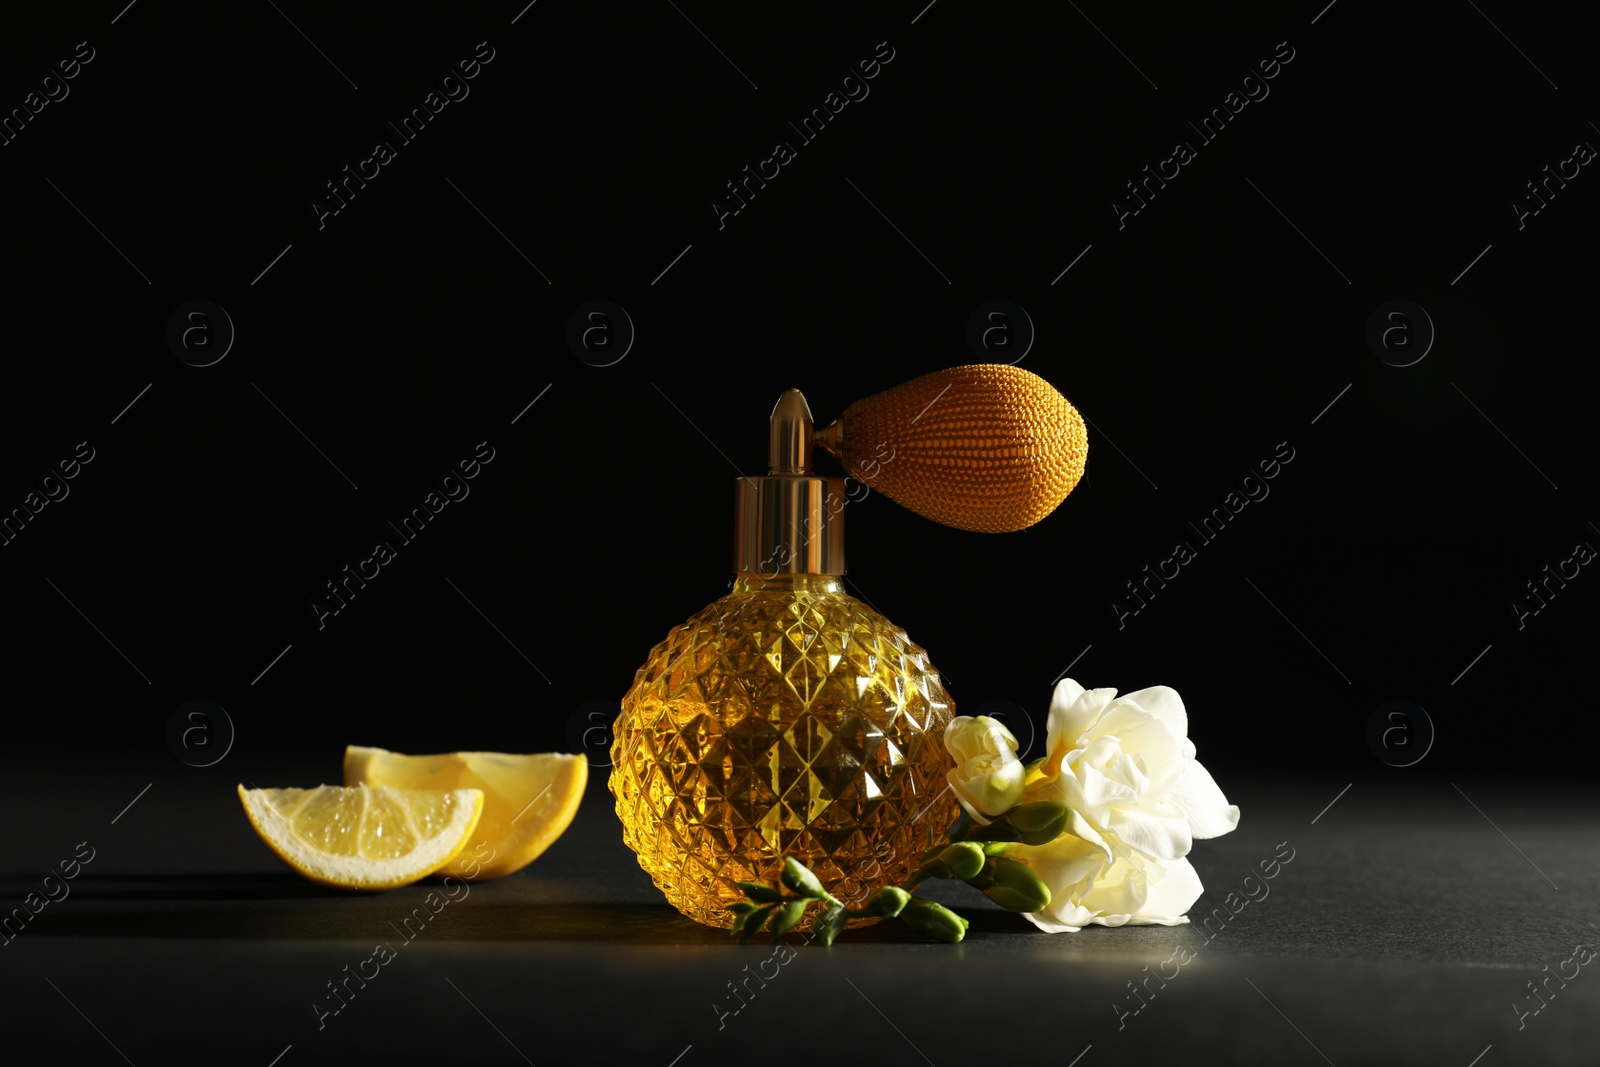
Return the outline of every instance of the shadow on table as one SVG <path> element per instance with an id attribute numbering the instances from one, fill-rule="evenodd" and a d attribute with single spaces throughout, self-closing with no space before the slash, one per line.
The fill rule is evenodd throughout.
<path id="1" fill-rule="evenodd" d="M 626 942 L 630 944 L 729 945 L 730 934 L 686 919 L 665 903 L 548 901 L 509 899 L 490 882 L 488 894 L 471 893 L 449 902 L 438 883 L 428 882 L 380 894 L 361 894 L 319 887 L 287 873 L 120 874 L 74 883 L 70 896 L 48 904 L 25 927 L 32 937 L 280 939 L 289 940 L 391 940 L 533 942 Z M 848 931 L 850 942 L 891 944 L 926 940 L 900 923 L 887 922 Z M 1014 915 L 962 908 L 971 923 L 970 935 L 1016 930 Z M 25 878 L 0 875 L 0 893 L 20 900 L 39 885 Z"/>
<path id="2" fill-rule="evenodd" d="M 328 891 L 286 871 L 281 874 L 233 873 L 126 873 L 101 875 L 65 883 L 69 894 L 57 904 L 73 900 L 128 901 L 228 900 L 259 900 L 327 897 Z M 0 875 L 0 899 L 15 898 L 19 901 L 30 892 L 45 895 L 41 877 L 22 875 Z"/>

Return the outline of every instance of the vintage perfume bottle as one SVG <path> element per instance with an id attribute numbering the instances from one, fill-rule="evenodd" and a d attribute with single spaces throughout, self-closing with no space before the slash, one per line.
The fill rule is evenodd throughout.
<path id="1" fill-rule="evenodd" d="M 844 590 L 845 479 L 816 474 L 811 465 L 814 441 L 828 447 L 858 479 L 930 518 L 969 530 L 1016 530 L 1048 514 L 1079 479 L 1086 452 L 1082 419 L 1047 382 L 1015 367 L 981 365 L 938 372 L 855 404 L 832 426 L 816 432 L 805 398 L 793 388 L 783 394 L 769 418 L 769 473 L 737 480 L 733 589 L 668 634 L 639 669 L 616 722 L 609 783 L 628 845 L 671 904 L 687 916 L 710 926 L 729 927 L 740 880 L 775 881 L 785 855 L 801 860 L 837 896 L 849 902 L 914 872 L 923 851 L 944 837 L 958 804 L 946 786 L 942 731 L 956 710 L 936 670 L 906 632 Z"/>

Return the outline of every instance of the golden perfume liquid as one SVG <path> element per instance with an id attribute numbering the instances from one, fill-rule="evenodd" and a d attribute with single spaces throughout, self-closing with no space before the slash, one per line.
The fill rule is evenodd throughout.
<path id="1" fill-rule="evenodd" d="M 833 894 L 855 904 L 876 887 L 902 881 L 917 869 L 921 853 L 941 839 L 955 816 L 956 802 L 946 785 L 942 733 L 955 709 L 927 655 L 900 628 L 845 592 L 837 574 L 739 574 L 731 591 L 675 629 L 651 653 L 623 700 L 616 726 L 609 783 L 627 843 L 667 899 L 684 915 L 711 926 L 731 927 L 729 905 L 744 898 L 736 880 L 775 882 L 786 855 L 809 867 Z"/>

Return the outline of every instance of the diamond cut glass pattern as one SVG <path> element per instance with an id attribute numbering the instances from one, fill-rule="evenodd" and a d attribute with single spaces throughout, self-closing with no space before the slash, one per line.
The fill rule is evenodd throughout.
<path id="1" fill-rule="evenodd" d="M 652 652 L 623 699 L 614 735 L 610 784 L 627 843 L 669 902 L 687 916 L 710 926 L 730 927 L 728 905 L 744 898 L 738 880 L 776 881 L 784 855 L 795 856 L 840 898 L 858 897 L 880 885 L 904 880 L 954 819 L 956 800 L 946 788 L 942 733 L 955 709 L 927 655 L 897 626 L 844 592 L 838 578 L 800 575 L 768 579 L 741 575 L 732 591 L 672 631 Z"/>

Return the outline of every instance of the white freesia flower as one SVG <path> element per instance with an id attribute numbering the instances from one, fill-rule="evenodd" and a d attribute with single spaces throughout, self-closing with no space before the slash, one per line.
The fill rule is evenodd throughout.
<path id="1" fill-rule="evenodd" d="M 944 743 L 957 765 L 947 773 L 947 779 L 963 807 L 978 824 L 988 825 L 991 817 L 1002 814 L 1017 804 L 1023 792 L 1027 768 L 1017 757 L 1018 742 L 1010 730 L 997 720 L 989 717 L 957 716 L 950 721 L 943 734 Z"/>
<path id="2" fill-rule="evenodd" d="M 1011 855 L 1033 867 L 1052 891 L 1052 902 L 1044 911 L 1026 916 L 1047 932 L 1074 931 L 1086 925 L 1179 924 L 1203 888 L 1186 858 L 1194 839 L 1219 836 L 1234 829 L 1240 815 L 1195 756 L 1195 747 L 1187 736 L 1187 716 L 1180 696 L 1170 687 L 1158 686 L 1117 697 L 1114 689 L 1086 690 L 1070 678 L 1058 683 L 1049 712 L 1046 756 L 1027 784 L 1024 800 L 1056 800 L 1072 811 L 1067 833 L 1045 846 L 1018 846 Z"/>

